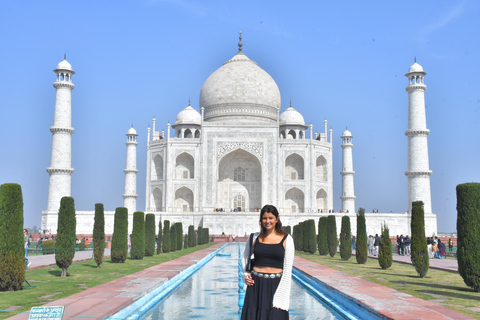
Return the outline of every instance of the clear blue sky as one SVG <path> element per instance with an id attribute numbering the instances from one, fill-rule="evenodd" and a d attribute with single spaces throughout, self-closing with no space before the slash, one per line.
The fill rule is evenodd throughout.
<path id="1" fill-rule="evenodd" d="M 136 1 L 0 1 L 0 134 L 1 138 L 0 183 L 13 182 L 22 184 L 26 226 L 40 226 L 41 212 L 47 208 L 48 174 L 45 169 L 49 166 L 55 94 L 53 71 L 65 53 L 76 74 L 73 79 L 76 86 L 73 92 L 73 165 L 72 190 L 77 210 L 94 210 L 94 203 L 102 202 L 108 211 L 122 205 L 126 149 L 125 134 L 133 123 L 139 135 L 138 156 L 137 209 L 145 209 L 146 131 L 154 115 L 157 119 L 157 130 L 166 129 L 167 122 L 173 123 L 178 112 L 188 105 L 189 97 L 197 110 L 200 90 L 207 77 L 237 52 L 238 31 L 242 29 L 244 53 L 275 78 L 282 96 L 282 112 L 290 102 L 318 132 L 323 131 L 323 121 L 326 117 L 334 131 L 334 207 L 340 210 L 341 172 L 341 135 L 346 126 L 353 133 L 356 206 L 387 212 L 405 212 L 407 208 L 407 137 L 403 134 L 407 128 L 408 99 L 405 75 L 415 56 L 428 74 L 425 79 L 426 85 L 427 126 L 431 131 L 429 142 L 433 211 L 438 214 L 438 231 L 453 232 L 456 228 L 456 184 L 480 180 L 480 67 L 479 59 L 480 3 L 476 1 L 287 1 L 244 1 L 142 0 Z"/>

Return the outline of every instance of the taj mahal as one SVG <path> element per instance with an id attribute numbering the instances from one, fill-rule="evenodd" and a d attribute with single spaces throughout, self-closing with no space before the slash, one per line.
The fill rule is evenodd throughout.
<path id="1" fill-rule="evenodd" d="M 182 223 L 186 234 L 189 224 L 210 229 L 210 234 L 244 235 L 258 230 L 258 211 L 264 204 L 274 204 L 279 210 L 283 224 L 292 226 L 302 221 L 332 214 L 336 215 L 339 234 L 342 215 L 350 215 L 352 233 L 356 233 L 356 216 L 353 159 L 353 134 L 346 129 L 341 136 L 341 144 L 336 145 L 332 130 L 325 119 L 319 134 L 315 132 L 312 124 L 307 125 L 300 111 L 291 106 L 282 109 L 280 91 L 274 79 L 244 53 L 241 35 L 237 53 L 222 65 L 207 78 L 200 91 L 198 111 L 189 102 L 187 107 L 179 111 L 174 124 L 167 123 L 167 131 L 156 131 L 156 118 L 147 129 L 146 197 L 145 208 L 137 208 L 137 132 L 133 127 L 127 130 L 124 205 L 129 211 L 129 230 L 132 229 L 133 212 L 137 210 L 155 214 L 157 225 L 159 219 Z M 416 61 L 406 73 L 409 111 L 407 135 L 408 143 L 408 167 L 405 173 L 408 180 L 408 202 L 403 213 L 366 213 L 367 234 L 380 233 L 381 224 L 386 223 L 390 229 L 390 234 L 410 234 L 411 201 L 422 200 L 425 205 L 426 234 L 437 233 L 436 215 L 432 213 L 427 137 L 430 133 L 426 126 L 424 70 Z M 42 212 L 42 228 L 56 233 L 60 197 L 71 196 L 71 179 L 74 171 L 71 167 L 71 137 L 75 130 L 71 126 L 72 92 L 74 71 L 65 58 L 56 66 L 56 97 L 52 136 L 51 162 L 48 169 L 49 181 L 47 209 Z M 94 212 L 76 210 L 77 234 L 89 234 L 93 232 Z M 342 175 L 341 211 L 333 212 L 333 174 Z M 105 233 L 113 234 L 114 207 L 105 212 Z M 342 168 L 333 168 L 333 149 L 339 146 L 342 151 Z"/>

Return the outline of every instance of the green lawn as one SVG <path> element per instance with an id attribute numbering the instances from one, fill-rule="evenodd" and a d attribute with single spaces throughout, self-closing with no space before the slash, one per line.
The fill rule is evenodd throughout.
<path id="1" fill-rule="evenodd" d="M 51 301 L 61 299 L 93 287 L 142 270 L 161 263 L 166 262 L 196 251 L 210 247 L 213 243 L 209 243 L 191 248 L 185 249 L 167 254 L 163 253 L 139 260 L 127 259 L 126 263 L 111 263 L 109 257 L 106 258 L 100 268 L 96 268 L 94 260 L 73 263 L 68 269 L 68 277 L 60 277 L 61 269 L 55 266 L 30 270 L 26 272 L 26 278 L 32 286 L 37 287 L 13 292 L 0 292 L 0 311 L 13 306 L 21 306 L 14 311 L 29 311 L 31 307 L 43 305 Z M 0 319 L 4 319 L 17 314 L 12 312 L 0 312 Z"/>
<path id="2" fill-rule="evenodd" d="M 317 254 L 312 254 L 296 251 L 298 256 L 320 264 L 366 280 L 372 282 L 383 285 L 425 300 L 433 300 L 441 305 L 456 311 L 470 316 L 476 319 L 480 319 L 480 312 L 473 311 L 469 308 L 480 307 L 480 293 L 476 293 L 469 287 L 465 285 L 460 274 L 433 269 L 429 269 L 426 278 L 419 278 L 413 266 L 394 262 L 391 268 L 383 270 L 379 267 L 378 260 L 371 258 L 363 265 L 357 263 L 354 255 L 347 261 L 342 261 L 339 254 L 332 258 L 329 256 L 321 256 Z"/>

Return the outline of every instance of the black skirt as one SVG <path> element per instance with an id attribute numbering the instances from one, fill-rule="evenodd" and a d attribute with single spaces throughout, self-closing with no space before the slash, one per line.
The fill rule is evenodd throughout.
<path id="1" fill-rule="evenodd" d="M 241 320 L 289 320 L 289 315 L 288 311 L 276 308 L 273 308 L 273 298 L 281 279 L 276 277 L 272 279 L 270 278 L 265 278 L 252 274 L 254 282 L 254 286 L 248 286 L 246 292 L 243 309 L 242 310 Z"/>

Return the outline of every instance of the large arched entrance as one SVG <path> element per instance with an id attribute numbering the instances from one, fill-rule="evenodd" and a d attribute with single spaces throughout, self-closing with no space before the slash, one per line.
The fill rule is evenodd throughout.
<path id="1" fill-rule="evenodd" d="M 262 190 L 261 182 L 262 178 L 262 170 L 260 162 L 255 156 L 248 152 L 241 149 L 237 149 L 223 157 L 219 163 L 217 177 L 217 199 L 215 207 L 223 209 L 226 211 L 234 210 L 249 211 L 253 211 L 257 208 L 261 208 Z"/>
<path id="2" fill-rule="evenodd" d="M 193 191 L 186 187 L 182 187 L 176 191 L 175 194 L 175 211 L 178 212 L 188 212 L 193 211 L 194 197 Z"/>

